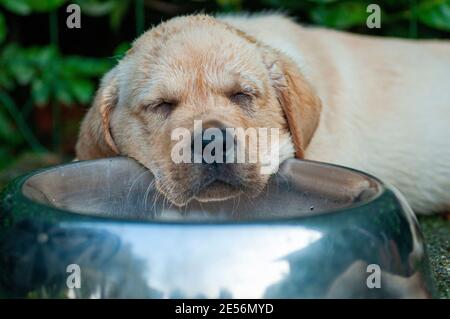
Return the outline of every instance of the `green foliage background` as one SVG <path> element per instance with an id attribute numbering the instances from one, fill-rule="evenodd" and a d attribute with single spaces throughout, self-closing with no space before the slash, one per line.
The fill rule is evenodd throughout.
<path id="1" fill-rule="evenodd" d="M 301 23 L 317 25 L 364 34 L 410 38 L 450 38 L 450 0 L 216 0 L 37 0 L 0 0 L 0 188 L 12 178 L 32 169 L 73 159 L 73 145 L 81 116 L 89 106 L 99 79 L 129 47 L 129 43 L 150 26 L 177 15 L 198 12 L 255 12 L 276 10 L 287 13 Z M 449 253 L 449 222 L 439 217 L 422 217 L 420 221 L 428 243 L 433 271 L 442 298 L 450 298 Z M 81 6 L 81 29 L 68 30 L 65 23 L 68 14 L 65 9 L 70 2 Z M 381 29 L 370 29 L 366 28 L 367 6 L 372 3 L 379 4 L 381 11 Z M 42 133 L 43 121 L 39 113 L 49 114 L 51 118 L 51 136 Z M 79 112 L 78 116 L 64 118 L 66 110 Z M 71 130 L 72 139 L 67 139 L 67 125 Z"/>
<path id="2" fill-rule="evenodd" d="M 39 153 L 51 152 L 62 153 L 61 146 L 65 142 L 61 126 L 61 108 L 86 108 L 89 104 L 100 76 L 109 69 L 126 49 L 132 40 L 150 26 L 175 15 L 196 12 L 228 12 L 274 10 L 288 13 L 302 23 L 318 25 L 361 33 L 412 38 L 450 38 L 450 0 L 385 0 L 381 1 L 365 0 L 302 0 L 260 0 L 256 1 L 242 0 L 188 1 L 130 0 L 0 0 L 0 170 L 11 165 L 21 154 L 30 152 Z M 107 25 L 110 34 L 116 35 L 110 44 L 111 49 L 98 57 L 99 51 L 92 39 L 80 42 L 84 55 L 62 48 L 59 44 L 69 32 L 65 26 L 66 8 L 69 3 L 79 4 L 82 12 L 82 29 L 85 19 L 90 19 L 89 32 L 96 33 L 96 26 Z M 52 119 L 52 138 L 42 137 L 33 114 L 37 109 L 48 109 Z M 381 8 L 382 29 L 370 29 L 366 28 L 367 5 L 376 2 Z M 24 25 L 29 21 L 39 21 L 38 27 L 30 24 L 29 28 L 38 28 L 46 41 L 27 39 Z M 79 119 L 74 119 L 74 126 L 78 125 Z"/>

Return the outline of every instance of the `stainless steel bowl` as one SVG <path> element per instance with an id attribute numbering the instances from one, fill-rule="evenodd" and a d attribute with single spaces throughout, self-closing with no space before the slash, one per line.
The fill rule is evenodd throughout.
<path id="1" fill-rule="evenodd" d="M 172 206 L 155 191 L 151 173 L 131 159 L 119 157 L 92 161 L 76 162 L 32 173 L 11 183 L 0 197 L 0 297 L 92 298 L 401 298 L 432 297 L 434 293 L 421 234 L 412 211 L 399 193 L 371 176 L 354 170 L 316 162 L 293 160 L 286 161 L 260 197 L 205 203 L 191 202 L 187 207 L 179 208 Z"/>

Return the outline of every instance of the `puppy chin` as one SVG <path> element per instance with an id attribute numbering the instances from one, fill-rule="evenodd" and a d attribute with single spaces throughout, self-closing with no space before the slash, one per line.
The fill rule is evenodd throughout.
<path id="1" fill-rule="evenodd" d="M 242 194 L 242 191 L 237 188 L 233 186 L 220 181 L 216 181 L 203 189 L 197 194 L 193 198 L 201 202 L 205 202 L 222 201 L 236 197 Z"/>
<path id="2" fill-rule="evenodd" d="M 244 194 L 248 198 L 252 198 L 258 196 L 267 184 L 269 175 L 260 175 L 254 172 L 257 170 L 248 170 L 244 172 L 240 172 L 238 176 L 242 177 L 242 174 L 245 174 L 247 178 L 233 178 L 233 176 L 221 177 L 211 181 L 197 181 L 195 180 L 179 182 L 172 181 L 168 183 L 163 183 L 161 179 L 157 179 L 155 184 L 158 191 L 162 194 L 173 204 L 179 207 L 185 206 L 192 200 L 196 200 L 199 202 L 211 202 L 224 201 Z"/>
<path id="3" fill-rule="evenodd" d="M 165 189 L 157 186 L 158 191 L 162 194 L 173 204 L 179 207 L 182 207 L 186 205 L 192 200 L 196 200 L 203 203 L 208 202 L 224 201 L 238 196 L 245 192 L 237 187 L 236 187 L 220 181 L 216 181 L 202 189 L 198 192 L 194 194 L 190 189 L 185 192 L 179 192 L 179 190 L 170 192 L 165 191 Z M 247 194 L 250 192 L 245 193 L 251 197 L 258 195 L 257 193 Z"/>
<path id="4" fill-rule="evenodd" d="M 176 195 L 171 193 L 168 193 L 162 190 L 159 190 L 160 193 L 171 203 L 176 206 L 181 207 L 182 207 L 188 204 L 193 198 L 191 195 L 187 195 L 181 194 Z"/>
<path id="5" fill-rule="evenodd" d="M 182 207 L 186 205 L 192 200 L 196 200 L 200 202 L 207 202 L 222 201 L 230 199 L 239 196 L 243 192 L 235 188 L 231 187 L 224 186 L 226 187 L 207 187 L 202 191 L 195 195 L 191 193 L 187 194 L 183 193 L 177 194 L 171 192 L 169 193 L 163 190 L 158 189 L 161 194 L 173 204 L 179 207 Z"/>

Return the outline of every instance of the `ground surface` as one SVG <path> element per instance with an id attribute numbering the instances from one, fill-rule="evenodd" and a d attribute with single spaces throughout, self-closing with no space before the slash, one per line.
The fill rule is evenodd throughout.
<path id="1" fill-rule="evenodd" d="M 441 298 L 450 298 L 450 220 L 442 216 L 426 216 L 418 218 L 426 241 L 433 276 Z M 63 160 L 56 156 L 52 155 L 48 155 L 38 156 L 29 154 L 21 158 L 6 170 L 0 171 L 0 190 L 12 179 L 31 170 L 43 167 L 57 164 Z"/>
<path id="2" fill-rule="evenodd" d="M 427 246 L 433 275 L 441 298 L 450 298 L 450 222 L 447 218 L 432 216 L 430 217 L 420 217 L 419 220 L 425 239 Z"/>

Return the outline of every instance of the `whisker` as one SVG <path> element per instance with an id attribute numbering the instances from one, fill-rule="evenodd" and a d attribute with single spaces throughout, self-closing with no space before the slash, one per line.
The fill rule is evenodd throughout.
<path id="1" fill-rule="evenodd" d="M 152 203 L 153 201 L 152 206 L 152 211 L 156 217 L 157 214 L 158 216 L 157 208 L 157 204 L 159 197 L 161 193 L 162 192 L 158 191 L 154 193 Z"/>
<path id="2" fill-rule="evenodd" d="M 131 185 L 131 186 L 127 194 L 125 203 L 127 203 L 129 199 L 129 197 L 131 194 L 131 192 L 133 188 L 139 179 L 147 173 L 151 172 L 151 171 L 147 169 L 148 170 L 146 170 L 138 175 L 135 179 Z"/>
<path id="3" fill-rule="evenodd" d="M 208 217 L 208 215 L 206 211 L 205 211 L 203 206 L 201 202 L 198 202 L 202 211 L 202 212 L 204 216 Z"/>
<path id="4" fill-rule="evenodd" d="M 150 183 L 147 187 L 144 197 L 144 212 L 147 212 L 147 205 L 148 197 L 149 193 L 152 188 L 152 184 Z"/>
<path id="5" fill-rule="evenodd" d="M 237 213 L 238 211 L 238 210 L 241 198 L 241 195 L 238 195 L 237 198 L 237 204 L 236 209 L 237 207 Z M 239 212 L 238 215 L 237 217 L 239 217 Z"/>
<path id="6" fill-rule="evenodd" d="M 236 202 L 235 197 L 231 198 L 233 199 L 233 204 L 232 209 L 231 216 L 234 217 L 235 210 L 235 206 Z"/>

